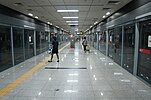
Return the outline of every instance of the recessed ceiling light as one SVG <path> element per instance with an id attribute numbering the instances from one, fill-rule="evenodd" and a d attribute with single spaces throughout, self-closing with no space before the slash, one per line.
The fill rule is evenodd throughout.
<path id="1" fill-rule="evenodd" d="M 59 26 L 57 26 L 55 27 L 59 28 Z"/>
<path id="2" fill-rule="evenodd" d="M 78 19 L 78 17 L 62 17 L 65 19 Z"/>
<path id="3" fill-rule="evenodd" d="M 33 16 L 33 14 L 31 13 L 27 14 L 30 16 Z"/>
<path id="4" fill-rule="evenodd" d="M 35 16 L 36 19 L 38 19 L 38 16 Z"/>
<path id="5" fill-rule="evenodd" d="M 92 27 L 91 25 L 90 28 Z"/>
<path id="6" fill-rule="evenodd" d="M 57 12 L 79 12 L 79 10 L 57 10 Z"/>
<path id="7" fill-rule="evenodd" d="M 71 23 L 74 22 L 72 23 L 76 22 L 75 23 L 79 21 L 66 21 L 67 23 Z"/>
<path id="8" fill-rule="evenodd" d="M 78 31 L 78 29 L 75 29 L 75 31 Z"/>
<path id="9" fill-rule="evenodd" d="M 50 24 L 50 22 L 48 22 L 46 23 Z"/>
<path id="10" fill-rule="evenodd" d="M 98 23 L 97 20 L 94 24 L 94 25 Z"/>
<path id="11" fill-rule="evenodd" d="M 106 15 L 110 15 L 112 13 L 108 12 L 107 11 Z"/>
<path id="12" fill-rule="evenodd" d="M 101 18 L 105 18 L 106 16 L 105 15 Z"/>

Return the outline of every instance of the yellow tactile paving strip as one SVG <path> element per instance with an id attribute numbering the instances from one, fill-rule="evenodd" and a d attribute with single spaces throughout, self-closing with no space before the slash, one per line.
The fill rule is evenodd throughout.
<path id="1" fill-rule="evenodd" d="M 6 86 L 1 89 L 0 90 L 0 96 L 5 96 L 7 94 L 13 89 L 20 84 L 34 73 L 47 64 L 49 59 L 51 58 L 48 58 L 44 60 L 45 61 L 40 62 L 34 66 L 29 70 L 20 76 L 16 79 L 10 83 L 6 85 Z M 59 48 L 59 53 L 61 51 L 69 45 L 68 43 L 67 45 L 66 45 L 60 49 Z"/>

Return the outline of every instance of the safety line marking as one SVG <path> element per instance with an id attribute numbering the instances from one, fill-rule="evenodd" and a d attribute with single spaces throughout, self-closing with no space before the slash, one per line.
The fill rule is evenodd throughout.
<path id="1" fill-rule="evenodd" d="M 34 73 L 38 71 L 39 69 L 43 67 L 47 64 L 48 64 L 48 60 L 50 60 L 48 58 L 46 59 L 42 62 L 40 62 L 34 66 L 26 72 L 20 76 L 10 83 L 9 83 L 4 87 L 0 89 L 0 96 L 4 96 L 9 93 L 9 92 L 20 84 L 24 81 Z M 69 43 L 60 49 L 59 48 L 59 53 L 61 51 L 69 45 Z"/>

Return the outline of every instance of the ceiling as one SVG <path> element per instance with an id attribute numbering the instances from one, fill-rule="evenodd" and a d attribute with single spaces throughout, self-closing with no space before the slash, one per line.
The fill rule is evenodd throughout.
<path id="1" fill-rule="evenodd" d="M 70 27 L 66 21 L 76 20 L 80 21 L 78 23 L 78 30 L 80 31 L 84 31 L 92 26 L 93 26 L 96 21 L 98 22 L 102 20 L 103 20 L 102 16 L 109 12 L 113 13 L 131 1 L 133 0 L 0 0 L 0 4 L 1 4 L 16 10 L 25 14 L 28 15 L 28 13 L 32 13 L 34 16 L 38 16 L 40 21 L 41 20 L 48 23 L 48 21 L 51 23 L 55 26 L 60 26 L 58 27 L 62 28 L 66 30 L 69 30 Z M 73 13 L 58 13 L 57 10 L 79 10 L 79 12 Z M 68 17 L 68 16 L 72 17 L 73 16 L 77 16 L 80 18 L 76 19 L 64 19 L 61 17 Z M 108 2 L 111 1 L 119 1 L 119 3 L 114 3 L 116 4 L 110 3 Z M 20 4 L 15 4 L 15 3 L 19 3 Z M 110 8 L 111 9 L 106 9 L 106 8 Z"/>

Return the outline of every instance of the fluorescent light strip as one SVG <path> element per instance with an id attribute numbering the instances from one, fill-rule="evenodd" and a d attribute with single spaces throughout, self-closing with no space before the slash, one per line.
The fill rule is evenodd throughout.
<path id="1" fill-rule="evenodd" d="M 67 80 L 68 83 L 77 83 L 79 81 L 77 80 Z"/>
<path id="2" fill-rule="evenodd" d="M 79 12 L 79 10 L 57 10 L 57 12 Z"/>
<path id="3" fill-rule="evenodd" d="M 78 19 L 78 17 L 62 17 L 65 19 Z"/>
<path id="4" fill-rule="evenodd" d="M 72 23 L 76 22 L 75 23 L 79 21 L 66 21 L 67 23 L 71 23 L 74 22 Z"/>
<path id="5" fill-rule="evenodd" d="M 69 74 L 69 76 L 78 76 L 80 74 L 76 73 L 72 73 L 74 74 Z"/>
<path id="6" fill-rule="evenodd" d="M 70 90 L 66 90 L 63 92 L 68 93 L 74 93 L 79 91 Z"/>
<path id="7" fill-rule="evenodd" d="M 67 24 L 70 25 L 79 25 L 77 24 Z"/>

